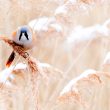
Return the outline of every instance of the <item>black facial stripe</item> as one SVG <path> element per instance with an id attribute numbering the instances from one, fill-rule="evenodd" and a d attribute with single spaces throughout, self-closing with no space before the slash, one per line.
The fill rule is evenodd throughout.
<path id="1" fill-rule="evenodd" d="M 21 40 L 22 32 L 21 31 L 19 38 L 19 42 Z"/>
<path id="2" fill-rule="evenodd" d="M 21 31 L 19 38 L 19 42 L 21 39 L 22 33 L 24 33 L 24 34 L 27 39 L 28 40 L 29 40 L 28 35 L 26 31 Z"/>
<path id="3" fill-rule="evenodd" d="M 27 39 L 28 40 L 29 40 L 27 32 L 24 33 Z"/>

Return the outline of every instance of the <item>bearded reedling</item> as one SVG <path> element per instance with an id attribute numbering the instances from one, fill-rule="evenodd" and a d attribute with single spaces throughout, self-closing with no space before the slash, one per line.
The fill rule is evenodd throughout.
<path id="1" fill-rule="evenodd" d="M 15 31 L 13 33 L 11 37 L 14 43 L 19 46 L 22 47 L 23 50 L 26 51 L 33 48 L 34 47 L 36 43 L 36 39 L 35 34 L 29 26 L 25 25 L 24 26 L 18 27 L 19 28 Z M 12 63 L 15 57 L 15 53 L 13 50 L 12 52 L 8 59 L 6 63 L 6 67 L 10 67 L 10 66 Z"/>

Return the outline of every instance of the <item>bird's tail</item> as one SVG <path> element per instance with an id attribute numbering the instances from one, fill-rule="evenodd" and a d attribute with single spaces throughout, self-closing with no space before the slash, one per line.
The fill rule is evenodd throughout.
<path id="1" fill-rule="evenodd" d="M 10 67 L 10 66 L 12 63 L 15 57 L 15 52 L 13 50 L 12 52 L 8 59 L 6 63 L 6 67 Z"/>

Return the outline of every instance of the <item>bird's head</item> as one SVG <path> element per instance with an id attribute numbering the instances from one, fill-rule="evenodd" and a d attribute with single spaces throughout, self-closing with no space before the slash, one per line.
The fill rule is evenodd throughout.
<path id="1" fill-rule="evenodd" d="M 32 43 L 32 38 L 33 34 L 31 28 L 29 26 L 25 25 L 25 26 L 18 27 L 18 29 L 13 33 L 12 38 L 14 42 L 18 44 L 23 46 L 27 45 L 31 45 L 29 44 Z"/>

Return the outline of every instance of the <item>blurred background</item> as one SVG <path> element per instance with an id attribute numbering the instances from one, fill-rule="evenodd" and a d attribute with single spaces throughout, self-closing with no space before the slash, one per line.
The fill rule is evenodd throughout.
<path id="1" fill-rule="evenodd" d="M 49 74 L 51 74 L 48 84 L 42 79 L 40 82 L 39 91 L 39 106 L 40 110 L 81 110 L 85 109 L 90 110 L 110 110 L 110 85 L 109 87 L 110 79 L 105 79 L 104 85 L 99 87 L 95 88 L 93 92 L 87 99 L 89 107 L 85 108 L 80 105 L 73 102 L 60 103 L 54 103 L 61 91 L 70 80 L 78 76 L 84 71 L 88 69 L 94 69 L 98 71 L 110 71 L 109 66 L 104 67 L 103 65 L 106 55 L 110 49 L 110 13 L 109 15 L 110 7 L 110 0 L 18 0 L 20 1 L 14 0 L 0 0 L 0 34 L 5 36 L 11 37 L 12 32 L 22 25 L 29 25 L 36 33 L 37 41 L 36 47 L 29 51 L 33 57 L 40 61 L 40 62 L 49 64 L 55 69 L 57 68 L 59 71 L 55 71 L 51 70 Z M 5 63 L 10 54 L 12 50 L 8 45 L 1 41 L 0 44 L 0 70 L 5 69 Z M 15 108 L 10 110 L 26 110 L 23 108 Z M 63 73 L 61 77 L 59 73 L 60 70 Z M 1 109 L 2 110 L 7 110 L 9 109 Z M 33 108 L 28 110 L 34 110 Z M 17 61 L 18 56 L 16 56 Z M 18 61 L 21 62 L 21 60 Z M 7 106 L 6 102 L 5 103 Z"/>

